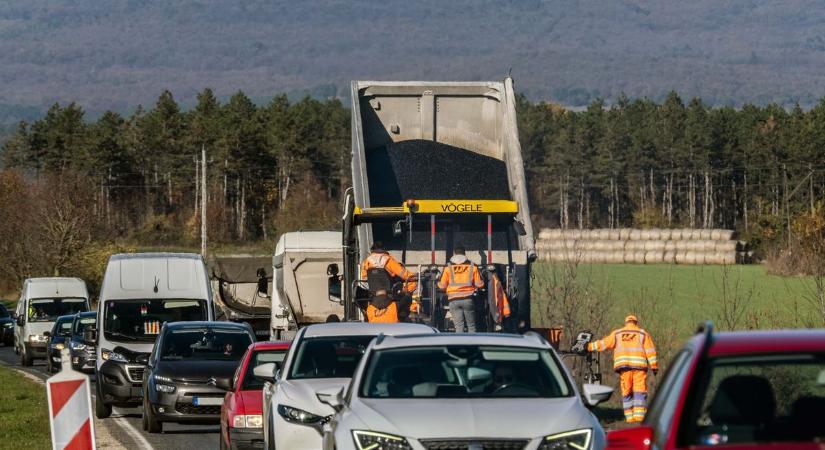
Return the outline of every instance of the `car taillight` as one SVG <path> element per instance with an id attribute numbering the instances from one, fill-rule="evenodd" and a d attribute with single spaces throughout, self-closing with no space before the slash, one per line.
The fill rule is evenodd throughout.
<path id="1" fill-rule="evenodd" d="M 607 434 L 607 445 L 606 450 L 650 450 L 653 437 L 653 428 L 645 425 L 636 427 L 612 431 Z"/>

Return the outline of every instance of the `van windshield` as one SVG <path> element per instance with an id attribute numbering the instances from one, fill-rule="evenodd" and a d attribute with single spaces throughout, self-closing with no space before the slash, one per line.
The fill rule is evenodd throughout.
<path id="1" fill-rule="evenodd" d="M 104 313 L 103 328 L 105 339 L 112 341 L 140 341 L 151 342 L 155 340 L 160 331 L 162 325 L 166 322 L 191 321 L 208 320 L 206 300 L 190 299 L 131 299 L 129 300 L 107 300 L 104 305 Z"/>
<path id="2" fill-rule="evenodd" d="M 83 298 L 38 298 L 29 300 L 28 317 L 28 322 L 53 322 L 57 317 L 65 315 L 73 315 L 79 312 L 88 311 L 87 300 Z"/>

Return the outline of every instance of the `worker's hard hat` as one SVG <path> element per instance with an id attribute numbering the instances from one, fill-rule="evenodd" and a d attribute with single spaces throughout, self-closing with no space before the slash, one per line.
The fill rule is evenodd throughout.
<path id="1" fill-rule="evenodd" d="M 634 322 L 638 323 L 638 319 L 635 315 L 631 314 L 624 319 L 625 323 L 630 322 Z"/>

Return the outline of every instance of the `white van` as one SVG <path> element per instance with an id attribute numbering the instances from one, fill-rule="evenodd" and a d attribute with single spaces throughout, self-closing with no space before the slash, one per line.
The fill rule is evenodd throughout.
<path id="1" fill-rule="evenodd" d="M 99 300 L 95 343 L 97 350 L 96 382 L 97 388 L 95 412 L 98 419 L 111 416 L 112 406 L 136 406 L 142 402 L 143 393 L 141 388 L 145 366 L 156 339 L 165 322 L 214 320 L 212 296 L 206 265 L 200 255 L 179 253 L 139 253 L 135 254 L 117 254 L 110 257 L 104 277 Z"/>
<path id="2" fill-rule="evenodd" d="M 43 334 L 50 331 L 57 317 L 64 315 L 69 315 L 89 310 L 89 296 L 85 282 L 78 278 L 54 277 L 45 278 L 29 278 L 24 281 L 21 296 L 18 302 L 15 315 L 16 319 L 14 338 L 14 349 L 20 356 L 21 365 L 30 367 L 35 359 L 46 359 L 48 338 Z"/>

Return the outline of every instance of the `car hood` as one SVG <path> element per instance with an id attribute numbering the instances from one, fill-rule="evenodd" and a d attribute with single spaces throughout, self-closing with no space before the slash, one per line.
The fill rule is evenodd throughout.
<path id="1" fill-rule="evenodd" d="M 359 404 L 353 406 L 353 411 L 368 429 L 417 439 L 446 438 L 536 438 L 559 432 L 591 427 L 590 414 L 577 397 L 553 399 L 397 399 L 358 399 Z M 461 429 L 460 435 L 455 434 Z"/>
<path id="2" fill-rule="evenodd" d="M 212 378 L 227 378 L 233 375 L 238 366 L 239 361 L 226 361 L 210 360 L 206 361 L 190 360 L 179 360 L 175 361 L 160 361 L 153 372 L 158 375 L 169 377 L 177 381 L 205 382 Z"/>
<path id="3" fill-rule="evenodd" d="M 317 399 L 316 392 L 322 390 L 333 388 L 344 387 L 350 382 L 350 378 L 324 378 L 318 379 L 283 380 L 278 383 L 277 390 L 277 403 L 302 409 L 313 414 L 324 416 L 330 415 L 335 413 L 334 409 L 328 405 L 322 403 Z"/>
<path id="4" fill-rule="evenodd" d="M 15 321 L 10 317 L 0 317 L 0 325 L 7 323 L 12 323 Z"/>
<path id="5" fill-rule="evenodd" d="M 54 324 L 54 321 L 50 322 L 27 322 L 28 328 L 28 334 L 33 335 L 42 335 L 45 331 L 51 331 Z"/>

